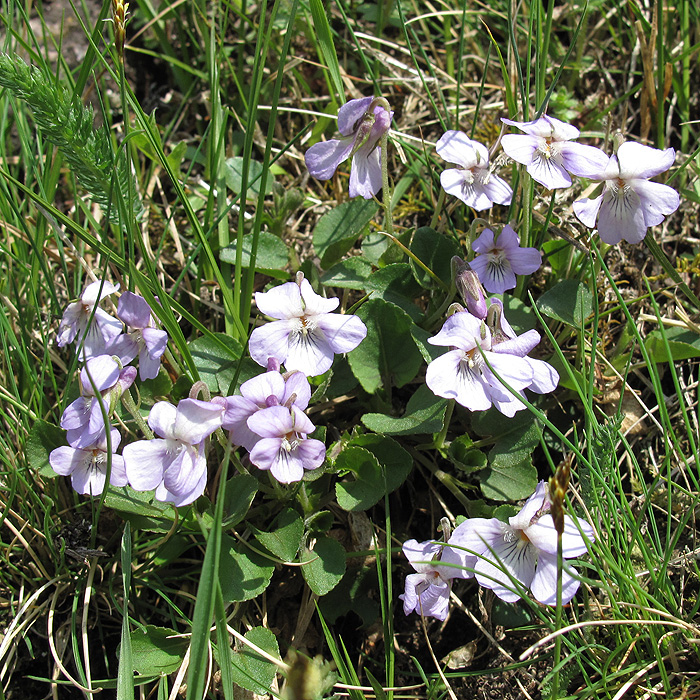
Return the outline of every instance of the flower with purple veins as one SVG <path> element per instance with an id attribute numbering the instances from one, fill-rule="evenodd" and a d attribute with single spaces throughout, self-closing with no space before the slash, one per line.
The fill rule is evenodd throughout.
<path id="1" fill-rule="evenodd" d="M 501 141 L 503 149 L 508 156 L 517 162 L 526 165 L 526 169 L 533 179 L 550 189 L 570 187 L 572 183 L 571 175 L 589 178 L 596 177 L 606 165 L 608 156 L 598 148 L 578 143 L 574 141 L 580 134 L 578 128 L 554 118 L 545 115 L 535 120 L 528 122 L 519 122 L 503 118 L 502 122 L 522 130 L 524 134 L 508 134 L 503 136 Z"/>
<path id="2" fill-rule="evenodd" d="M 161 358 L 167 346 L 168 337 L 167 332 L 156 328 L 154 322 L 151 309 L 144 298 L 126 290 L 119 299 L 117 315 L 130 330 L 114 339 L 108 347 L 108 352 L 119 356 L 124 364 L 128 364 L 139 356 L 139 375 L 141 380 L 157 378 L 160 368 Z"/>
<path id="3" fill-rule="evenodd" d="M 118 291 L 119 286 L 97 280 L 86 287 L 79 301 L 70 303 L 66 308 L 58 330 L 57 343 L 59 347 L 63 347 L 75 341 L 77 347 L 82 343 L 81 360 L 86 360 L 104 353 L 106 348 L 122 331 L 122 323 L 102 309 L 98 305 L 102 299 Z"/>
<path id="4" fill-rule="evenodd" d="M 155 490 L 155 499 L 171 503 L 178 507 L 190 504 L 204 492 L 207 479 L 207 467 L 205 453 L 205 439 L 221 426 L 224 409 L 221 405 L 195 399 L 183 399 L 176 407 L 165 401 L 157 402 L 149 412 L 148 423 L 159 438 L 134 442 L 124 447 L 123 454 L 129 484 L 135 489 L 141 491 Z"/>
<path id="5" fill-rule="evenodd" d="M 289 282 L 276 287 L 267 292 L 255 294 L 256 303 L 260 312 L 277 320 L 254 329 L 249 339 L 249 351 L 253 360 L 262 366 L 267 366 L 270 356 L 284 365 L 288 371 L 297 370 L 308 376 L 317 376 L 330 369 L 335 353 L 347 353 L 357 347 L 367 334 L 367 328 L 358 316 L 330 313 L 340 305 L 338 298 L 326 299 L 315 293 L 306 279 L 299 273 L 296 282 Z"/>
<path id="6" fill-rule="evenodd" d="M 534 273 L 542 264 L 542 255 L 537 249 L 529 247 L 521 248 L 519 237 L 510 225 L 505 225 L 496 240 L 492 229 L 485 229 L 472 245 L 474 252 L 478 254 L 470 263 L 471 268 L 477 273 L 481 282 L 489 293 L 501 293 L 516 286 L 516 274 L 527 275 Z"/>
<path id="7" fill-rule="evenodd" d="M 457 168 L 448 169 L 441 173 L 440 180 L 444 190 L 478 211 L 488 209 L 495 203 L 505 205 L 510 204 L 512 197 L 512 189 L 503 179 L 493 173 L 489 164 L 489 153 L 484 145 L 467 137 L 464 132 L 452 130 L 446 132 L 437 143 L 436 150 L 441 157 L 448 162 L 456 164 Z"/>
<path id="8" fill-rule="evenodd" d="M 352 157 L 349 187 L 349 197 L 361 196 L 366 199 L 371 199 L 382 187 L 381 149 L 379 142 L 390 127 L 393 114 L 383 98 L 368 97 L 349 101 L 340 108 L 338 115 L 338 128 L 341 138 L 317 143 L 310 147 L 305 155 L 306 166 L 311 176 L 321 180 L 329 180 L 341 163 Z"/>
<path id="9" fill-rule="evenodd" d="M 97 439 L 94 443 L 83 448 L 64 446 L 54 449 L 49 456 L 49 462 L 52 468 L 57 474 L 65 476 L 70 475 L 73 488 L 80 494 L 96 496 L 102 493 L 107 482 L 107 467 L 110 458 L 105 435 Z M 125 486 L 127 481 L 123 457 L 114 453 L 118 446 L 121 438 L 119 432 L 113 427 L 110 432 L 111 442 L 111 468 L 109 476 L 109 484 L 118 487 Z"/>
<path id="10" fill-rule="evenodd" d="M 492 333 L 492 349 L 494 353 L 508 354 L 523 358 L 531 368 L 533 375 L 532 381 L 527 388 L 539 394 L 551 393 L 557 387 L 559 380 L 559 375 L 551 365 L 544 361 L 528 357 L 528 353 L 540 342 L 540 336 L 534 329 L 517 336 L 503 314 L 503 304 L 500 299 L 493 297 L 490 301 L 487 323 Z"/>
<path id="11" fill-rule="evenodd" d="M 102 406 L 109 417 L 123 393 L 130 387 L 136 376 L 136 368 L 130 367 L 122 368 L 114 358 L 108 355 L 99 355 L 88 360 L 80 373 L 81 396 L 70 404 L 65 410 L 60 421 L 61 427 L 67 431 L 67 441 L 74 448 L 86 449 L 106 436 L 106 425 L 102 410 Z"/>
<path id="12" fill-rule="evenodd" d="M 589 228 L 597 227 L 601 239 L 612 246 L 624 239 L 631 243 L 640 243 L 645 236 L 648 227 L 662 223 L 665 217 L 676 211 L 680 203 L 679 194 L 672 187 L 659 183 L 649 182 L 649 178 L 659 175 L 671 167 L 675 159 L 675 149 L 660 150 L 634 142 L 625 142 L 620 145 L 617 151 L 594 177 L 604 181 L 604 192 L 595 199 L 581 199 L 573 203 L 574 214 Z"/>
<path id="13" fill-rule="evenodd" d="M 232 444 L 242 446 L 250 452 L 261 437 L 248 427 L 247 420 L 257 411 L 279 405 L 289 408 L 293 405 L 303 411 L 308 405 L 311 395 L 311 389 L 306 375 L 297 371 L 284 374 L 279 373 L 279 363 L 276 367 L 245 382 L 240 387 L 240 394 L 223 398 L 215 397 L 212 401 L 225 407 L 222 428 L 228 430 Z"/>
<path id="14" fill-rule="evenodd" d="M 322 441 L 306 437 L 316 428 L 298 406 L 293 405 L 289 408 L 282 406 L 273 406 L 256 412 L 248 418 L 248 428 L 262 438 L 254 446 L 250 453 L 250 461 L 261 470 L 270 470 L 273 476 L 281 483 L 292 483 L 301 480 L 305 470 L 313 470 L 321 466 L 325 458 L 326 450 Z"/>
<path id="15" fill-rule="evenodd" d="M 502 384 L 495 372 L 516 392 L 521 392 L 533 383 L 533 370 L 527 360 L 516 355 L 496 351 L 492 344 L 491 332 L 485 323 L 464 310 L 449 317 L 438 334 L 428 340 L 429 344 L 449 347 L 450 351 L 429 363 L 426 374 L 426 383 L 433 393 L 444 398 L 453 399 L 471 411 L 487 410 L 493 405 L 506 416 L 511 417 L 526 406 Z"/>
<path id="16" fill-rule="evenodd" d="M 527 501 L 519 513 L 506 523 L 496 519 L 473 518 L 462 523 L 458 544 L 478 556 L 474 567 L 476 579 L 483 587 L 491 589 L 501 599 L 508 602 L 516 601 L 521 598 L 514 581 L 531 590 L 536 600 L 546 605 L 556 605 L 557 575 L 557 534 L 552 517 L 549 513 L 551 504 L 548 495 L 547 484 L 541 480 L 535 492 Z M 588 544 L 594 542 L 594 531 L 589 523 L 579 518 L 576 524 L 569 515 L 565 515 L 562 544 L 564 559 L 576 557 L 586 553 Z M 562 604 L 570 602 L 580 585 L 579 579 L 573 578 L 577 571 L 568 565 L 562 572 Z"/>
<path id="17" fill-rule="evenodd" d="M 460 549 L 449 547 L 450 543 L 458 545 L 458 527 L 446 544 L 435 541 L 418 542 L 412 539 L 404 543 L 403 552 L 417 573 L 406 576 L 404 593 L 398 596 L 403 602 L 404 612 L 407 616 L 414 611 L 425 617 L 431 616 L 443 622 L 447 617 L 452 578 L 470 578 L 474 575 L 467 568 L 473 568 L 477 558 Z"/>

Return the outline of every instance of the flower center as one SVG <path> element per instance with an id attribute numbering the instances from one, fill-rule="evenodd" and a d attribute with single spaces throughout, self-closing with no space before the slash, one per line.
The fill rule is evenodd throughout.
<path id="1" fill-rule="evenodd" d="M 282 440 L 281 446 L 284 451 L 288 453 L 295 449 L 299 446 L 299 438 L 298 434 L 293 431 L 291 431 L 286 434 Z"/>

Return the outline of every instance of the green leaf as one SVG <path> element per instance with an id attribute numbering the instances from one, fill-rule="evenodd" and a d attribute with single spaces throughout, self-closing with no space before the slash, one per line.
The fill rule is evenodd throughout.
<path id="1" fill-rule="evenodd" d="M 667 339 L 672 361 L 676 361 L 700 357 L 700 338 L 696 332 L 679 327 L 670 327 L 663 330 L 655 330 L 649 333 L 645 339 L 645 346 L 651 358 L 656 362 L 669 362 L 669 357 L 663 337 Z"/>
<path id="2" fill-rule="evenodd" d="M 451 278 L 451 260 L 453 256 L 462 256 L 462 251 L 459 245 L 451 238 L 428 227 L 421 227 L 416 230 L 410 244 L 410 249 L 423 264 L 427 267 L 440 279 L 449 285 Z M 435 280 L 411 259 L 410 264 L 416 279 L 423 288 L 431 288 L 437 285 Z"/>
<path id="3" fill-rule="evenodd" d="M 249 525 L 255 538 L 268 550 L 274 555 L 287 562 L 291 562 L 295 557 L 299 548 L 304 531 L 304 524 L 302 519 L 294 510 L 287 508 L 281 512 L 274 522 L 274 529 L 270 532 L 265 532 Z"/>
<path id="4" fill-rule="evenodd" d="M 384 476 L 380 465 L 376 457 L 370 452 L 360 447 L 348 447 L 340 453 L 335 463 L 335 468 L 339 471 L 350 471 L 356 477 L 351 481 L 337 483 L 335 488 L 338 505 L 346 511 L 360 511 L 368 509 L 382 498 L 385 492 Z"/>
<path id="5" fill-rule="evenodd" d="M 285 270 L 289 262 L 289 253 L 286 244 L 279 238 L 273 234 L 262 230 L 259 234 L 255 265 L 255 271 L 280 279 L 286 279 L 290 276 Z M 242 268 L 250 268 L 252 249 L 254 237 L 252 233 L 242 237 L 242 253 L 241 262 Z M 219 256 L 221 261 L 233 264 L 236 262 L 236 245 L 233 244 L 220 250 Z"/>
<path id="6" fill-rule="evenodd" d="M 236 194 L 240 193 L 242 185 L 242 175 L 246 160 L 242 157 L 233 157 L 226 160 L 224 166 L 224 173 L 227 186 Z M 249 159 L 248 175 L 247 180 L 248 185 L 247 194 L 247 199 L 254 199 L 259 196 L 260 188 L 260 178 L 264 168 L 263 164 L 255 160 Z M 274 179 L 269 172 L 268 174 L 265 191 L 266 196 L 273 193 Z"/>
<path id="7" fill-rule="evenodd" d="M 222 595 L 226 603 L 246 601 L 257 597 L 268 585 L 274 570 L 274 566 L 271 560 L 254 551 L 249 547 L 226 535 L 222 535 L 221 559 L 219 573 Z"/>
<path id="8" fill-rule="evenodd" d="M 483 469 L 487 466 L 488 462 L 487 456 L 480 450 L 472 447 L 473 442 L 468 436 L 464 435 L 453 440 L 448 449 L 448 456 L 451 462 L 460 470 L 467 473 Z"/>
<path id="9" fill-rule="evenodd" d="M 405 435 L 428 434 L 439 432 L 442 427 L 447 404 L 446 400 L 437 396 L 425 385 L 421 385 L 411 397 L 408 402 L 404 416 L 400 418 L 376 413 L 367 413 L 363 415 L 361 420 L 366 427 L 377 433 L 392 435 Z"/>
<path id="10" fill-rule="evenodd" d="M 489 467 L 482 472 L 481 490 L 485 497 L 501 501 L 517 500 L 528 497 L 534 492 L 537 484 L 537 473 L 531 459 L 531 453 L 539 445 L 541 432 L 540 426 L 528 411 L 520 411 L 510 419 L 493 408 L 488 411 L 474 414 L 472 421 L 472 427 L 476 433 L 482 436 L 496 436 L 495 443 L 489 453 Z"/>
<path id="11" fill-rule="evenodd" d="M 330 96 L 333 102 L 343 101 L 344 95 L 344 84 L 341 75 L 339 63 L 327 14 L 322 0 L 310 0 L 309 5 L 313 20 L 313 33 L 318 42 L 322 61 L 328 69 L 332 86 L 336 94 Z"/>
<path id="12" fill-rule="evenodd" d="M 340 262 L 333 266 L 325 273 L 320 278 L 321 283 L 325 286 L 355 289 L 365 289 L 368 279 L 372 273 L 372 264 L 359 257 L 351 257 Z"/>
<path id="13" fill-rule="evenodd" d="M 411 334 L 425 362 L 429 363 L 436 359 L 445 353 L 446 349 L 441 346 L 436 346 L 426 342 L 436 334 L 428 332 L 419 326 L 414 325 L 411 329 Z"/>
<path id="14" fill-rule="evenodd" d="M 234 682 L 239 686 L 259 695 L 268 695 L 276 673 L 276 665 L 270 662 L 244 643 L 240 642 L 236 651 L 232 655 L 232 674 Z M 272 631 L 263 627 L 255 627 L 243 635 L 250 642 L 275 658 L 280 659 L 279 649 L 276 637 Z"/>
<path id="15" fill-rule="evenodd" d="M 227 528 L 231 528 L 235 526 L 244 519 L 247 514 L 253 499 L 258 490 L 258 480 L 250 474 L 237 474 L 230 479 L 227 484 L 226 495 L 223 512 L 224 518 L 223 526 Z"/>
<path id="16" fill-rule="evenodd" d="M 26 441 L 25 452 L 30 467 L 40 475 L 49 478 L 54 478 L 58 476 L 49 465 L 49 454 L 54 449 L 66 445 L 66 431 L 46 421 L 39 420 L 33 424 Z"/>
<path id="17" fill-rule="evenodd" d="M 504 315 L 517 334 L 521 334 L 536 327 L 537 323 L 537 318 L 532 308 L 516 297 L 505 293 L 500 296 L 504 306 Z"/>
<path id="18" fill-rule="evenodd" d="M 313 241 L 314 249 L 321 259 L 321 267 L 326 270 L 336 264 L 352 246 L 365 228 L 376 214 L 378 207 L 374 201 L 360 198 L 355 198 L 336 207 L 322 216 L 315 228 L 313 234 Z"/>
<path id="19" fill-rule="evenodd" d="M 324 595 L 334 588 L 343 577 L 346 567 L 346 554 L 341 544 L 336 540 L 329 537 L 321 537 L 316 540 L 313 550 L 305 549 L 302 554 L 301 561 L 306 562 L 302 569 L 302 573 L 307 583 L 313 592 L 320 596 Z"/>
<path id="20" fill-rule="evenodd" d="M 130 632 L 133 667 L 140 675 L 149 676 L 155 676 L 172 673 L 180 667 L 188 646 L 188 640 L 180 637 L 173 638 L 177 633 L 174 629 L 146 625 L 144 629 L 138 629 Z"/>
<path id="21" fill-rule="evenodd" d="M 367 336 L 361 344 L 347 356 L 353 372 L 367 393 L 374 393 L 386 383 L 401 388 L 415 377 L 422 365 L 422 358 L 411 335 L 412 321 L 407 314 L 396 306 L 381 299 L 370 299 L 358 309 L 357 315 L 363 320 L 369 330 Z"/>
<path id="22" fill-rule="evenodd" d="M 213 333 L 196 339 L 190 342 L 188 346 L 200 377 L 212 393 L 226 393 L 235 376 L 239 361 L 243 352 L 243 348 L 240 342 L 222 333 Z"/>
<path id="23" fill-rule="evenodd" d="M 133 528 L 155 532 L 167 532 L 171 529 L 175 514 L 172 504 L 155 500 L 152 491 L 145 492 L 137 491 L 128 486 L 117 488 L 110 486 L 105 497 L 105 505 L 119 513 L 122 517 L 130 522 Z M 180 517 L 186 516 L 187 511 L 180 510 Z"/>
<path id="24" fill-rule="evenodd" d="M 354 437 L 347 445 L 352 446 L 359 446 L 371 452 L 385 469 L 387 491 L 391 493 L 405 481 L 413 466 L 413 457 L 392 438 L 374 434 L 365 434 Z"/>
<path id="25" fill-rule="evenodd" d="M 575 280 L 563 280 L 542 295 L 536 302 L 537 307 L 542 314 L 576 328 L 581 328 L 586 320 L 593 312 L 592 294 L 583 283 Z"/>
<path id="26" fill-rule="evenodd" d="M 411 267 L 406 263 L 394 263 L 378 270 L 367 278 L 366 291 L 373 292 L 372 298 L 381 298 L 398 306 L 408 313 L 415 322 L 419 322 L 424 314 L 412 301 L 420 294 L 421 290 L 411 273 Z"/>

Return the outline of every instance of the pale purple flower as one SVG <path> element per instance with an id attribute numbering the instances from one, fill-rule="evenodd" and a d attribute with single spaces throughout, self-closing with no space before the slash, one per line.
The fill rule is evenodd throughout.
<path id="1" fill-rule="evenodd" d="M 496 376 L 494 371 L 518 393 L 533 384 L 533 370 L 527 360 L 514 354 L 499 352 L 492 345 L 491 331 L 483 321 L 474 317 L 467 310 L 449 316 L 438 335 L 428 339 L 429 344 L 451 347 L 450 351 L 429 363 L 426 374 L 426 383 L 433 393 L 444 398 L 453 399 L 471 411 L 487 410 L 493 405 L 506 416 L 512 417 L 516 412 L 525 408 L 524 404 L 506 388 Z M 488 367 L 486 359 L 493 370 Z"/>
<path id="2" fill-rule="evenodd" d="M 76 448 L 68 446 L 64 446 L 54 449 L 49 456 L 49 462 L 53 470 L 58 474 L 64 476 L 70 475 L 73 488 L 80 494 L 96 496 L 102 493 L 107 482 L 107 467 L 110 457 L 105 433 L 95 443 L 84 448 Z M 111 429 L 110 433 L 111 441 L 111 468 L 109 476 L 109 484 L 118 487 L 125 486 L 127 481 L 123 457 L 114 453 L 118 446 L 121 438 L 119 432 L 115 429 Z"/>
<path id="3" fill-rule="evenodd" d="M 534 329 L 517 336 L 503 314 L 503 305 L 500 299 L 493 297 L 490 301 L 487 323 L 492 333 L 492 351 L 496 353 L 513 355 L 524 359 L 532 371 L 532 382 L 526 387 L 537 394 L 544 394 L 552 392 L 558 386 L 559 376 L 555 369 L 545 361 L 532 358 L 527 356 L 540 341 L 540 336 Z"/>
<path id="4" fill-rule="evenodd" d="M 66 308 L 58 330 L 57 343 L 59 347 L 63 347 L 75 341 L 77 347 L 82 343 L 81 359 L 85 360 L 104 353 L 107 345 L 115 339 L 122 331 L 122 324 L 118 319 L 114 318 L 98 306 L 99 302 L 106 297 L 118 291 L 119 286 L 97 280 L 86 287 L 79 301 L 70 303 Z"/>
<path id="5" fill-rule="evenodd" d="M 317 143 L 310 147 L 304 156 L 308 171 L 314 177 L 321 180 L 329 180 L 341 163 L 352 157 L 349 187 L 349 197 L 361 196 L 366 199 L 370 199 L 382 189 L 381 149 L 379 143 L 382 137 L 390 128 L 393 113 L 386 108 L 386 101 L 381 98 L 368 97 L 349 101 L 340 108 L 338 115 L 338 128 L 341 138 Z"/>
<path id="6" fill-rule="evenodd" d="M 418 542 L 412 539 L 404 543 L 403 552 L 417 573 L 406 576 L 404 593 L 398 596 L 403 602 L 404 612 L 407 616 L 414 611 L 425 617 L 431 616 L 443 622 L 447 617 L 452 578 L 471 578 L 474 574 L 467 568 L 473 568 L 477 558 L 460 549 L 449 547 L 450 543 L 460 544 L 455 536 L 459 530 L 459 526 L 446 544 L 434 541 Z"/>
<path id="7" fill-rule="evenodd" d="M 512 197 L 512 189 L 503 179 L 493 173 L 489 164 L 489 152 L 483 144 L 468 138 L 466 134 L 460 131 L 451 130 L 446 132 L 437 143 L 436 150 L 441 157 L 448 162 L 456 164 L 458 168 L 448 169 L 441 173 L 440 180 L 444 190 L 478 211 L 488 209 L 495 203 L 505 205 L 510 204 Z"/>
<path id="8" fill-rule="evenodd" d="M 544 116 L 529 122 L 519 122 L 503 118 L 502 122 L 520 129 L 525 134 L 508 134 L 503 136 L 501 143 L 506 154 L 515 161 L 525 165 L 532 178 L 549 189 L 564 188 L 572 184 L 571 175 L 590 178 L 599 174 L 609 159 L 604 152 L 597 148 L 572 141 L 581 134 L 577 128 L 552 117 Z"/>
<path id="9" fill-rule="evenodd" d="M 193 399 L 183 399 L 176 407 L 165 401 L 157 402 L 149 412 L 148 423 L 159 438 L 134 442 L 124 447 L 123 454 L 128 481 L 133 488 L 140 491 L 155 490 L 155 499 L 171 503 L 178 507 L 193 503 L 205 490 L 207 478 L 207 467 L 205 455 L 205 439 L 222 425 L 223 407 L 214 403 Z"/>
<path id="10" fill-rule="evenodd" d="M 282 375 L 279 370 L 272 369 L 245 382 L 240 387 L 240 394 L 223 398 L 217 397 L 211 400 L 225 407 L 222 428 L 228 430 L 232 445 L 239 445 L 250 451 L 261 438 L 248 427 L 248 419 L 257 411 L 274 406 L 283 406 L 289 408 L 293 405 L 303 411 L 308 405 L 311 395 L 311 388 L 305 374 L 296 371 Z"/>
<path id="11" fill-rule="evenodd" d="M 494 591 L 497 596 L 507 602 L 517 601 L 522 596 L 515 582 L 531 590 L 536 600 L 547 605 L 556 605 L 557 573 L 557 534 L 552 517 L 549 513 L 550 503 L 545 482 L 541 480 L 535 492 L 527 501 L 519 513 L 509 519 L 508 524 L 497 519 L 472 518 L 462 523 L 457 543 L 478 556 L 474 568 L 476 578 L 479 584 Z M 568 515 L 564 515 L 565 524 L 562 542 L 564 559 L 573 558 L 586 553 L 588 544 L 594 542 L 594 531 L 589 523 L 579 518 L 576 522 Z M 568 565 L 562 571 L 562 604 L 570 602 L 580 585 L 574 568 Z"/>
<path id="12" fill-rule="evenodd" d="M 267 366 L 270 356 L 284 365 L 288 371 L 297 370 L 308 376 L 320 375 L 330 369 L 335 354 L 349 352 L 359 345 L 367 333 L 366 325 L 357 316 L 330 313 L 340 305 L 337 297 L 326 299 L 315 293 L 307 280 L 300 276 L 298 282 L 289 282 L 276 287 L 267 292 L 254 294 L 259 312 L 278 320 L 266 324 L 253 330 L 249 342 L 249 349 L 252 359 L 262 366 Z"/>
<path id="13" fill-rule="evenodd" d="M 495 240 L 493 230 L 486 228 L 474 242 L 472 246 L 473 251 L 478 254 L 470 263 L 471 268 L 477 273 L 482 284 L 491 293 L 501 293 L 516 286 L 516 274 L 527 275 L 534 273 L 541 265 L 542 261 L 541 253 L 537 249 L 529 247 L 521 248 L 519 237 L 510 225 L 506 225 Z"/>
<path id="14" fill-rule="evenodd" d="M 67 431 L 67 440 L 71 447 L 85 449 L 106 437 L 106 425 L 102 410 L 103 406 L 107 417 L 112 413 L 123 392 L 130 387 L 136 377 L 136 369 L 132 367 L 121 368 L 118 362 L 113 357 L 106 355 L 99 355 L 88 360 L 80 373 L 81 396 L 70 404 L 65 410 L 60 421 L 61 427 Z"/>
<path id="15" fill-rule="evenodd" d="M 631 243 L 642 242 L 648 227 L 663 223 L 664 217 L 676 211 L 680 203 L 679 194 L 672 187 L 659 183 L 649 182 L 649 178 L 659 175 L 671 167 L 675 159 L 675 149 L 660 150 L 634 142 L 626 142 L 621 144 L 617 151 L 593 178 L 604 180 L 604 192 L 596 199 L 581 199 L 573 203 L 574 214 L 589 228 L 597 227 L 601 239 L 612 246 L 624 239 Z"/>
<path id="16" fill-rule="evenodd" d="M 284 406 L 274 406 L 255 412 L 247 421 L 249 429 L 260 436 L 250 453 L 250 461 L 261 470 L 270 470 L 273 476 L 281 483 L 291 483 L 301 480 L 305 470 L 312 470 L 321 466 L 325 458 L 326 450 L 323 442 L 307 437 L 315 428 L 306 415 L 296 406 L 292 405 L 290 409 Z"/>
<path id="17" fill-rule="evenodd" d="M 108 352 L 119 356 L 124 364 L 128 364 L 139 356 L 139 375 L 141 380 L 157 378 L 160 368 L 161 358 L 167 346 L 168 337 L 167 332 L 156 328 L 154 322 L 151 309 L 145 299 L 131 292 L 125 291 L 119 299 L 117 315 L 126 325 L 130 330 L 114 339 L 108 347 Z"/>

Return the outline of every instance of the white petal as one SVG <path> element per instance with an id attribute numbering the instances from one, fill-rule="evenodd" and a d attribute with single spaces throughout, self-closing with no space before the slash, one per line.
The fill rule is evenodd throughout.
<path id="1" fill-rule="evenodd" d="M 475 568 L 477 581 L 483 586 L 492 590 L 498 597 L 507 602 L 513 602 L 521 598 L 520 594 L 516 592 L 513 580 L 520 582 L 527 589 L 530 585 L 535 573 L 535 567 L 537 554 L 535 548 L 521 540 L 517 531 L 512 533 L 506 533 L 508 541 L 503 540 L 495 544 L 491 551 L 486 552 L 478 558 Z"/>
<path id="2" fill-rule="evenodd" d="M 535 574 L 530 587 L 534 597 L 541 603 L 552 606 L 556 604 L 557 573 L 556 556 L 540 553 Z M 574 596 L 580 585 L 579 581 L 571 576 L 566 570 L 562 570 L 562 604 L 568 604 Z M 573 567 L 567 566 L 572 572 L 577 573 Z"/>
<path id="3" fill-rule="evenodd" d="M 170 441 L 155 439 L 134 442 L 124 446 L 123 455 L 127 478 L 134 489 L 141 491 L 148 491 L 156 488 L 163 481 L 163 473 L 173 460 L 173 454 L 169 451 Z"/>
<path id="4" fill-rule="evenodd" d="M 486 389 L 484 380 L 478 369 L 469 369 L 466 363 L 464 353 L 458 350 L 451 351 L 431 362 L 428 366 L 426 373 L 426 383 L 433 393 L 444 398 L 453 398 L 464 407 L 474 411 L 487 410 L 491 405 L 491 399 Z"/>
<path id="5" fill-rule="evenodd" d="M 315 293 L 308 280 L 302 279 L 300 287 L 300 291 L 303 302 L 304 311 L 304 315 L 312 315 L 329 313 L 335 310 L 339 305 L 339 300 L 337 297 L 325 298 L 320 295 Z"/>
<path id="6" fill-rule="evenodd" d="M 224 408 L 218 404 L 194 399 L 186 399 L 179 402 L 177 408 L 173 433 L 175 438 L 191 445 L 197 445 L 222 425 Z M 167 488 L 172 491 L 167 484 Z"/>
<path id="7" fill-rule="evenodd" d="M 408 559 L 415 571 L 422 573 L 430 572 L 436 570 L 432 563 L 435 555 L 439 553 L 441 549 L 441 545 L 433 541 L 417 542 L 414 538 L 404 543 L 402 549 L 404 555 Z"/>
<path id="8" fill-rule="evenodd" d="M 528 166 L 533 160 L 535 153 L 542 143 L 542 139 L 532 136 L 521 134 L 507 134 L 502 137 L 501 145 L 508 156 L 515 161 Z"/>
<path id="9" fill-rule="evenodd" d="M 436 145 L 436 149 L 441 158 L 450 163 L 454 163 L 466 169 L 469 169 L 477 165 L 483 166 L 488 164 L 488 151 L 480 144 L 481 148 L 477 152 L 476 142 L 468 138 L 466 134 L 460 131 L 450 130 L 445 133 L 439 140 Z M 485 152 L 485 162 L 484 159 L 484 150 Z"/>
<path id="10" fill-rule="evenodd" d="M 159 437 L 173 440 L 177 438 L 174 430 L 177 411 L 176 407 L 166 401 L 161 401 L 154 404 L 149 413 L 148 420 L 149 425 Z"/>
<path id="11" fill-rule="evenodd" d="M 559 376 L 555 369 L 545 361 L 528 358 L 528 362 L 533 371 L 533 380 L 528 388 L 533 391 L 540 394 L 544 394 L 552 392 L 557 386 L 559 382 Z"/>
<path id="12" fill-rule="evenodd" d="M 333 352 L 337 354 L 349 352 L 356 348 L 367 335 L 367 328 L 363 322 L 358 316 L 350 314 L 323 314 L 315 319 L 318 326 L 322 331 Z"/>
<path id="13" fill-rule="evenodd" d="M 601 150 L 595 147 L 568 141 L 559 145 L 559 149 L 562 159 L 562 164 L 567 171 L 576 176 L 594 179 L 601 179 L 609 162 L 609 157 Z"/>
<path id="14" fill-rule="evenodd" d="M 577 217 L 583 224 L 589 228 L 595 228 L 600 207 L 603 199 L 602 193 L 599 197 L 592 199 L 585 198 L 574 202 L 573 207 L 574 212 Z"/>
<path id="15" fill-rule="evenodd" d="M 290 334 L 301 327 L 301 320 L 295 319 L 274 321 L 254 329 L 251 334 L 249 341 L 249 352 L 252 359 L 261 366 L 266 367 L 271 356 L 284 364 L 289 350 Z"/>
<path id="16" fill-rule="evenodd" d="M 647 226 L 644 220 L 644 214 L 639 197 L 633 190 L 625 188 L 616 191 L 610 188 L 604 195 L 598 217 L 598 233 L 603 241 L 610 244 L 616 243 L 623 239 L 631 243 L 640 243 L 646 234 Z"/>
<path id="17" fill-rule="evenodd" d="M 619 161 L 620 175 L 623 179 L 648 179 L 668 170 L 673 165 L 675 158 L 675 152 L 673 148 L 662 150 L 631 141 L 627 141 L 620 145 L 617 151 L 617 157 Z"/>
<path id="18" fill-rule="evenodd" d="M 304 313 L 300 288 L 295 282 L 290 282 L 277 286 L 265 293 L 255 292 L 255 298 L 256 304 L 260 313 L 275 319 L 288 319 L 301 317 Z"/>
<path id="19" fill-rule="evenodd" d="M 375 147 L 368 142 L 356 152 L 352 159 L 349 186 L 349 197 L 361 196 L 366 199 L 371 199 L 382 189 L 382 173 L 380 155 L 380 147 Z"/>
<path id="20" fill-rule="evenodd" d="M 118 291 L 120 284 L 114 285 L 107 281 L 96 280 L 86 287 L 81 297 L 82 302 L 87 305 L 93 306 L 101 300 Z"/>
<path id="21" fill-rule="evenodd" d="M 664 217 L 671 214 L 677 210 L 680 204 L 680 198 L 678 192 L 669 186 L 660 183 L 650 182 L 643 180 L 635 180 L 630 184 L 638 195 L 640 200 L 646 226 L 653 226 L 662 223 Z"/>
<path id="22" fill-rule="evenodd" d="M 571 177 L 560 162 L 560 157 L 553 156 L 549 157 L 539 153 L 535 153 L 531 163 L 527 165 L 527 171 L 531 176 L 535 180 L 549 189 L 567 188 L 572 185 Z"/>
<path id="23" fill-rule="evenodd" d="M 298 370 L 309 376 L 316 376 L 328 371 L 333 364 L 334 352 L 321 328 L 318 327 L 304 332 L 297 332 L 289 334 L 288 351 L 284 363 L 286 370 L 291 371 Z"/>
<path id="24" fill-rule="evenodd" d="M 491 173 L 488 179 L 483 185 L 485 194 L 496 204 L 507 205 L 511 203 L 513 192 L 509 184 L 502 178 Z"/>

